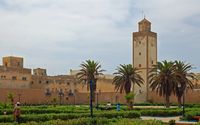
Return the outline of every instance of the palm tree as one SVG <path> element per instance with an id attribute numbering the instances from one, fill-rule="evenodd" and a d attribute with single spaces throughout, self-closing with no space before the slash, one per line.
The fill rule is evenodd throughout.
<path id="1" fill-rule="evenodd" d="M 178 104 L 180 108 L 181 106 L 181 99 L 187 87 L 188 88 L 192 88 L 190 89 L 194 88 L 193 82 L 191 82 L 198 79 L 196 78 L 195 74 L 190 72 L 191 71 L 193 67 L 189 64 L 187 63 L 185 64 L 184 62 L 180 61 L 175 61 L 175 73 L 178 80 L 178 84 L 177 82 L 175 90 L 178 101 Z"/>
<path id="2" fill-rule="evenodd" d="M 127 64 L 122 65 L 121 63 L 120 66 L 118 66 L 116 70 L 118 71 L 113 74 L 116 75 L 113 79 L 113 84 L 115 84 L 115 89 L 116 91 L 120 91 L 120 93 L 124 92 L 124 90 L 127 96 L 131 91 L 131 87 L 135 84 L 136 84 L 141 87 L 141 83 L 142 85 L 144 81 L 140 74 L 139 75 L 140 71 L 136 68 L 133 68 L 131 64 L 125 65 Z M 130 103 L 132 102 L 128 102 L 128 101 L 127 99 L 127 103 Z"/>
<path id="3" fill-rule="evenodd" d="M 99 75 L 103 75 L 103 73 L 101 72 L 106 71 L 101 69 L 101 65 L 99 63 L 92 60 L 87 60 L 80 65 L 81 69 L 79 73 L 76 74 L 78 75 L 76 75 L 79 81 L 82 83 L 87 85 L 87 90 L 90 90 L 92 93 L 92 100 L 95 101 L 94 92 L 95 94 L 96 88 L 97 76 Z M 93 87 L 92 91 L 90 87 L 90 82 L 92 82 L 92 89 Z"/>
<path id="4" fill-rule="evenodd" d="M 158 92 L 160 96 L 165 96 L 166 107 L 169 108 L 170 104 L 170 97 L 172 93 L 175 93 L 174 87 L 175 89 L 175 83 L 177 83 L 177 81 L 176 76 L 174 70 L 175 72 L 175 67 L 173 62 L 169 61 L 169 62 L 165 60 L 166 61 L 158 62 L 156 66 L 155 64 L 152 69 L 152 71 L 151 69 L 148 78 L 149 76 L 150 89 L 151 87 L 153 91 L 156 90 L 157 94 Z"/>

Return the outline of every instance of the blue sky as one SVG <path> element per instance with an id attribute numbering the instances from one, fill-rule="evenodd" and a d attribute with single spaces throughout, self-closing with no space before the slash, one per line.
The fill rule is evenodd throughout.
<path id="1" fill-rule="evenodd" d="M 158 34 L 158 60 L 181 60 L 190 63 L 196 67 L 195 72 L 200 72 L 200 60 L 199 56 L 200 48 L 200 1 L 198 0 L 150 0 L 81 0 L 0 0 L 0 57 L 12 55 L 13 56 L 20 56 L 24 57 L 25 68 L 46 68 L 49 75 L 67 74 L 70 69 L 79 69 L 80 63 L 87 59 L 92 59 L 100 62 L 103 69 L 107 70 L 106 73 L 113 73 L 119 64 L 127 64 L 131 63 L 132 57 L 131 51 L 132 39 L 132 33 L 138 30 L 137 24 L 143 17 L 143 11 L 145 14 L 147 19 L 152 22 L 152 31 L 157 32 Z"/>

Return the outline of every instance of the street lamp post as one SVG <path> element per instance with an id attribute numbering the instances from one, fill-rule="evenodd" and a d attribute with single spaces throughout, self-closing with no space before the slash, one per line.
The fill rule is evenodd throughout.
<path id="1" fill-rule="evenodd" d="M 185 114 L 185 88 L 183 91 L 183 95 L 182 102 L 183 100 L 182 105 L 182 115 L 184 118 Z M 182 88 L 183 89 L 181 85 L 182 84 L 178 84 L 179 91 L 182 91 L 180 89 Z"/>
<path id="2" fill-rule="evenodd" d="M 62 96 L 63 98 L 64 94 L 62 90 L 63 89 L 60 89 L 58 94 L 60 98 L 60 105 L 62 104 L 61 100 L 62 102 Z"/>
<path id="3" fill-rule="evenodd" d="M 90 80 L 90 115 L 93 119 L 93 109 L 92 100 L 93 86 L 93 82 L 94 81 Z"/>

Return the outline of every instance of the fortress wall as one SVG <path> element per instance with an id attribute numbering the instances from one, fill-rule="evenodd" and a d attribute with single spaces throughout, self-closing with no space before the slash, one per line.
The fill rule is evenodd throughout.
<path id="1" fill-rule="evenodd" d="M 195 90 L 188 90 L 185 95 L 185 102 L 188 103 L 200 103 L 200 89 L 195 89 L 197 90 L 193 89 Z M 150 92 L 149 95 L 149 101 L 157 103 L 161 103 L 165 102 L 165 98 L 164 97 L 160 97 L 156 92 Z M 177 99 L 173 94 L 170 98 L 170 102 L 175 103 L 177 103 Z"/>
<path id="2" fill-rule="evenodd" d="M 8 89 L 0 88 L 0 103 L 5 102 L 9 102 L 9 101 L 7 97 L 9 93 L 12 93 L 14 96 L 14 101 L 15 103 L 20 100 L 21 103 L 24 104 L 45 104 L 52 103 L 52 101 L 55 97 L 56 99 L 56 103 L 60 104 L 60 97 L 58 94 L 58 92 L 54 92 L 49 96 L 45 95 L 45 89 Z M 75 92 L 74 95 L 68 95 L 68 93 L 64 93 L 64 96 L 61 97 L 61 100 L 62 104 L 89 104 L 90 98 L 89 92 L 85 92 L 79 93 L 80 92 Z M 113 104 L 119 102 L 123 104 L 127 103 L 124 97 L 126 95 L 122 94 L 113 92 L 98 92 L 98 103 L 101 104 L 107 104 L 105 103 L 110 102 Z M 192 90 L 188 91 L 187 91 L 185 99 L 186 104 L 187 103 L 200 103 L 200 90 L 196 90 L 190 91 Z M 154 92 L 150 92 L 148 101 L 156 103 L 161 103 L 165 102 L 164 98 L 159 96 L 159 95 Z M 171 96 L 170 98 L 170 102 L 175 103 L 177 103 L 177 99 L 175 96 Z M 95 94 L 95 99 L 96 99 L 94 103 L 95 105 L 97 102 L 97 94 Z"/>
<path id="3" fill-rule="evenodd" d="M 49 96 L 46 96 L 45 94 L 45 90 L 41 89 L 6 89 L 0 88 L 0 103 L 9 102 L 8 98 L 7 97 L 9 93 L 12 93 L 14 96 L 14 102 L 20 101 L 23 104 L 43 104 L 52 103 L 53 98 L 56 98 L 56 101 L 59 105 L 60 101 L 60 95 L 59 97 L 58 93 L 53 93 Z M 62 104 L 89 104 L 89 93 L 75 93 L 75 96 L 70 96 L 66 93 L 64 93 L 64 95 L 61 99 Z M 121 103 L 126 103 L 124 96 L 124 94 L 117 94 L 113 92 L 100 92 L 102 93 L 98 93 L 98 100 L 99 104 L 106 104 L 104 103 L 110 102 L 113 104 L 114 104 L 119 101 Z M 97 102 L 97 93 L 95 96 Z M 93 103 L 96 104 L 96 102 Z"/>

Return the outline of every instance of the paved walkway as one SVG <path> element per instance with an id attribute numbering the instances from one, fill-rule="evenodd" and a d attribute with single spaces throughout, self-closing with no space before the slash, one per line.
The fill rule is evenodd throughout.
<path id="1" fill-rule="evenodd" d="M 180 121 L 180 117 L 182 116 L 170 117 L 154 117 L 146 116 L 142 116 L 141 119 L 144 120 L 160 120 L 164 122 L 165 123 L 167 123 L 171 120 L 175 120 L 177 124 L 178 123 L 182 123 L 185 124 L 183 123 L 190 125 L 198 123 L 196 122 L 190 122 L 184 121 Z"/>

